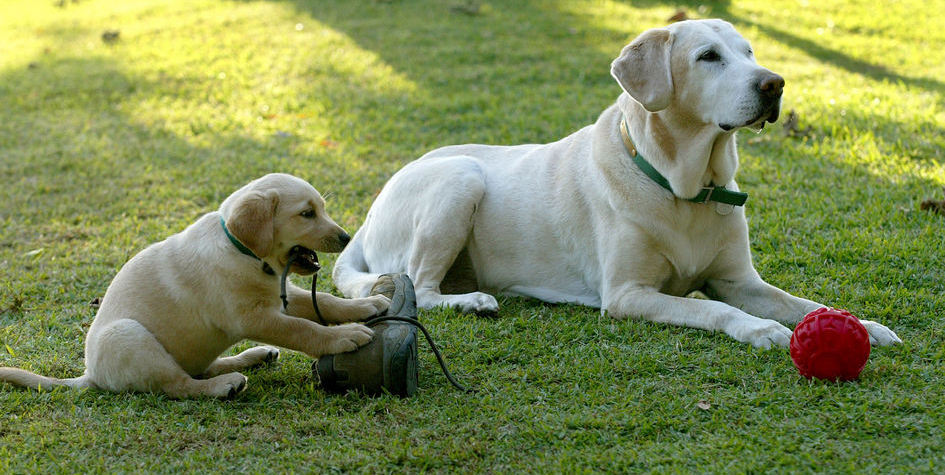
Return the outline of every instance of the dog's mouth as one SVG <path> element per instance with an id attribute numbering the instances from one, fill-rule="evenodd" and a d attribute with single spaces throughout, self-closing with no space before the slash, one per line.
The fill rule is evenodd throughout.
<path id="1" fill-rule="evenodd" d="M 766 112 L 761 115 L 758 120 L 759 126 L 759 130 L 763 128 L 765 123 L 774 123 L 778 120 L 780 113 L 780 99 L 778 99 Z"/>
<path id="2" fill-rule="evenodd" d="M 720 123 L 719 126 L 722 130 L 727 131 L 742 127 L 750 129 L 759 132 L 763 129 L 766 123 L 774 123 L 778 120 L 780 113 L 780 99 L 765 109 L 756 116 L 739 125 Z"/>
<path id="3" fill-rule="evenodd" d="M 294 246 L 289 252 L 286 258 L 286 264 L 291 266 L 291 271 L 300 275 L 309 275 L 315 273 L 320 269 L 320 265 L 316 253 L 310 249 L 300 246 Z"/>
<path id="4" fill-rule="evenodd" d="M 775 123 L 779 115 L 779 111 L 776 107 L 775 110 L 766 114 L 763 114 L 755 118 L 745 125 L 745 127 L 756 132 L 761 132 L 764 128 L 766 123 Z"/>

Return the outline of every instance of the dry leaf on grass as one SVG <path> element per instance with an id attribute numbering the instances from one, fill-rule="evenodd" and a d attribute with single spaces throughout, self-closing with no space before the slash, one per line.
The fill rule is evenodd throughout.
<path id="1" fill-rule="evenodd" d="M 934 200 L 930 199 L 922 202 L 920 206 L 921 210 L 929 211 L 943 215 L 945 215 L 945 200 Z"/>
<path id="2" fill-rule="evenodd" d="M 787 136 L 797 136 L 802 137 L 809 136 L 812 128 L 809 126 L 802 129 L 799 125 L 799 115 L 792 109 L 788 114 L 788 115 L 783 124 L 783 130 Z"/>
<path id="3" fill-rule="evenodd" d="M 668 22 L 676 22 L 683 21 L 689 19 L 689 18 L 685 10 L 679 8 L 672 16 L 668 18 Z"/>

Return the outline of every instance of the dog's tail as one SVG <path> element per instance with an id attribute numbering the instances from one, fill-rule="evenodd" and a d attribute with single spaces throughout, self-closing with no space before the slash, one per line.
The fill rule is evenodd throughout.
<path id="1" fill-rule="evenodd" d="M 364 254 L 362 242 L 363 238 L 360 229 L 338 257 L 333 270 L 332 277 L 337 288 L 348 298 L 356 298 L 367 297 L 380 274 L 376 273 L 370 273 Z"/>
<path id="2" fill-rule="evenodd" d="M 29 388 L 35 390 L 64 386 L 72 388 L 78 388 L 95 387 L 86 375 L 74 378 L 60 379 L 43 376 L 23 369 L 11 367 L 0 367 L 0 381 L 4 381 L 14 385 Z"/>

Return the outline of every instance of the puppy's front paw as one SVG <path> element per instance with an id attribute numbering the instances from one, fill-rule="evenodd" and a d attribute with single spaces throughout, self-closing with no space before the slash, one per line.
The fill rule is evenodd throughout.
<path id="1" fill-rule="evenodd" d="M 860 320 L 868 332 L 871 345 L 876 346 L 886 346 L 890 345 L 901 344 L 902 340 L 891 330 L 887 327 L 877 322 L 866 320 Z"/>
<path id="2" fill-rule="evenodd" d="M 327 328 L 330 332 L 329 340 L 325 354 L 334 354 L 352 351 L 370 342 L 375 332 L 366 326 L 360 324 L 350 323 Z"/>
<path id="3" fill-rule="evenodd" d="M 373 295 L 375 296 L 368 297 L 364 299 L 368 307 L 370 307 L 370 313 L 366 317 L 371 317 L 379 315 L 385 311 L 390 307 L 391 299 L 384 295 Z"/>
<path id="4" fill-rule="evenodd" d="M 391 300 L 387 297 L 383 295 L 374 295 L 369 297 L 350 300 L 348 310 L 345 319 L 340 321 L 347 322 L 354 322 L 367 320 L 381 314 L 390 307 Z"/>

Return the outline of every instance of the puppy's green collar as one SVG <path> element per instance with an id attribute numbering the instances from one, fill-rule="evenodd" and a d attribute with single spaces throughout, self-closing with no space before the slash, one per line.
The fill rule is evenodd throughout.
<path id="1" fill-rule="evenodd" d="M 257 256 L 247 247 L 243 244 L 235 237 L 230 233 L 226 225 L 224 218 L 221 215 L 220 222 L 222 227 L 227 237 L 234 246 L 243 254 L 251 257 L 257 260 L 262 260 Z"/>
<path id="2" fill-rule="evenodd" d="M 230 242 L 243 254 L 262 262 L 262 271 L 269 275 L 275 275 L 275 272 L 270 265 L 257 256 L 247 247 L 243 244 L 234 236 L 230 233 L 226 225 L 224 218 L 221 215 L 220 220 L 221 226 Z"/>
<path id="3" fill-rule="evenodd" d="M 620 126 L 621 134 L 625 147 L 635 164 L 649 177 L 658 184 L 675 195 L 668 180 L 658 171 L 638 152 L 629 135 L 628 126 L 626 122 L 626 118 L 622 118 Z M 712 201 L 735 206 L 742 206 L 747 201 L 748 195 L 747 193 L 729 190 L 722 186 L 713 186 L 709 187 L 703 187 L 699 194 L 695 197 L 687 201 L 703 204 Z"/>

